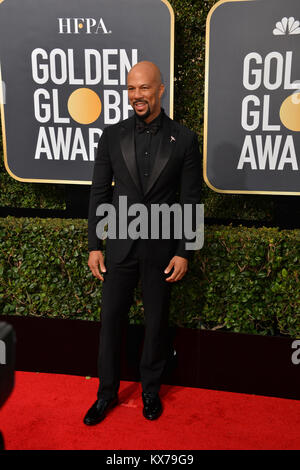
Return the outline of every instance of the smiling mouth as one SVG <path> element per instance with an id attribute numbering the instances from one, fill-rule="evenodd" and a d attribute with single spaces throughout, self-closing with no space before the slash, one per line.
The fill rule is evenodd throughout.
<path id="1" fill-rule="evenodd" d="M 143 101 L 138 101 L 134 103 L 134 106 L 136 110 L 142 110 L 147 106 L 147 102 Z"/>

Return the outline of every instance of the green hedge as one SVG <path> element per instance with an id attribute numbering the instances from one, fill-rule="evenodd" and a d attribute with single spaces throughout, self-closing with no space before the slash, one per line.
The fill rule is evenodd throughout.
<path id="1" fill-rule="evenodd" d="M 174 285 L 173 291 L 170 324 L 193 328 L 225 329 L 230 331 L 273 335 L 282 334 L 294 337 L 300 336 L 300 292 L 299 288 L 300 268 L 300 231 L 280 231 L 274 228 L 212 227 L 206 227 L 204 248 L 196 253 L 184 280 Z M 0 310 L 2 314 L 94 320 L 100 320 L 101 283 L 93 278 L 87 266 L 87 222 L 82 220 L 42 219 L 17 218 L 0 219 Z M 135 296 L 135 301 L 130 313 L 130 323 L 143 323 L 143 311 L 139 287 Z"/>
<path id="2" fill-rule="evenodd" d="M 192 129 L 198 134 L 201 147 L 203 142 L 204 79 L 205 73 L 205 34 L 206 18 L 211 7 L 215 4 L 217 0 L 169 0 L 174 10 L 175 16 L 175 58 L 174 63 L 175 67 L 174 114 L 174 118 Z M 238 195 L 226 195 L 215 193 L 204 184 L 202 201 L 205 205 L 205 212 L 208 217 L 272 221 L 274 217 L 274 200 L 268 196 Z M 43 208 L 54 208 L 61 209 L 65 208 L 63 185 L 21 183 L 13 179 L 5 172 L 1 156 L 0 157 L 0 184 L 3 189 L 0 193 L 0 206 Z"/>

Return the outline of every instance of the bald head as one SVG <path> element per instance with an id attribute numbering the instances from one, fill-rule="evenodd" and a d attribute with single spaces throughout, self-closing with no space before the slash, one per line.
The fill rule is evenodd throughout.
<path id="1" fill-rule="evenodd" d="M 161 97 L 164 91 L 164 86 L 162 82 L 161 74 L 159 68 L 154 63 L 147 61 L 142 61 L 133 66 L 128 75 L 127 81 L 128 85 L 128 95 L 130 103 L 136 114 L 147 122 L 150 122 L 158 116 L 161 110 Z"/>
<path id="2" fill-rule="evenodd" d="M 128 81 L 130 78 L 131 74 L 145 74 L 150 77 L 156 82 L 160 85 L 161 83 L 162 85 L 162 78 L 161 73 L 158 67 L 153 63 L 149 61 L 141 61 L 133 66 L 129 72 L 128 75 Z"/>

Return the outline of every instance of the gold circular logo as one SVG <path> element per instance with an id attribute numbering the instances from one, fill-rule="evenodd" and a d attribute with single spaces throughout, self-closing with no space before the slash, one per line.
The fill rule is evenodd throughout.
<path id="1" fill-rule="evenodd" d="M 96 92 L 88 88 L 80 88 L 72 92 L 68 100 L 68 109 L 69 113 L 73 120 L 81 124 L 90 124 L 97 120 L 101 114 L 102 106 L 100 99 Z"/>
<path id="2" fill-rule="evenodd" d="M 295 93 L 290 96 L 284 100 L 281 106 L 280 111 L 280 118 L 283 125 L 288 129 L 292 131 L 300 131 L 300 93 Z"/>

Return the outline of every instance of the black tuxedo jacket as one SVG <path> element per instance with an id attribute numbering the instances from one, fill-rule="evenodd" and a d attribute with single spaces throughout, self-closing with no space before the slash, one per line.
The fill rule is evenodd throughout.
<path id="1" fill-rule="evenodd" d="M 128 207 L 133 204 L 142 203 L 150 210 L 152 204 L 166 204 L 170 206 L 175 203 L 195 205 L 200 202 L 200 195 L 202 178 L 201 163 L 198 140 L 196 134 L 163 114 L 162 127 L 162 136 L 145 194 L 140 183 L 135 153 L 135 116 L 116 124 L 105 128 L 99 142 L 94 168 L 90 197 L 88 231 L 88 244 L 89 250 L 103 250 L 103 242 L 97 237 L 96 226 L 102 217 L 96 215 L 97 207 L 103 203 L 110 203 L 115 207 L 117 219 L 119 215 L 119 196 L 126 196 Z M 180 240 L 173 237 L 173 230 L 171 230 L 170 239 L 162 239 L 161 234 L 158 239 L 150 239 L 142 241 L 145 252 L 153 261 L 163 267 L 167 266 L 171 258 L 175 255 L 190 258 L 193 252 L 186 250 L 184 233 Z M 106 262 L 119 263 L 126 257 L 134 241 L 130 238 L 120 239 L 117 232 L 117 239 L 106 238 Z M 133 219 L 128 216 L 128 224 Z"/>

